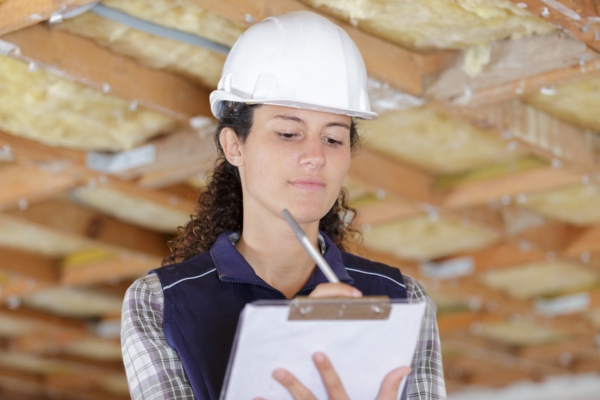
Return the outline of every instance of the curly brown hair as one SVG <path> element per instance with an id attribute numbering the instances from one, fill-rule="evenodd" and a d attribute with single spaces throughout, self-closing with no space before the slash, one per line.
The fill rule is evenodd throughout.
<path id="1" fill-rule="evenodd" d="M 186 225 L 178 228 L 178 236 L 168 242 L 171 254 L 163 259 L 162 265 L 168 265 L 180 262 L 209 250 L 221 233 L 229 231 L 241 232 L 243 228 L 243 213 L 242 190 L 238 169 L 226 160 L 219 139 L 221 131 L 226 127 L 231 127 L 243 143 L 247 138 L 252 126 L 254 110 L 261 105 L 229 102 L 225 104 L 214 138 L 219 156 L 215 163 L 215 167 L 204 188 L 200 191 L 196 211 Z M 348 205 L 348 192 L 342 187 L 339 197 L 327 214 L 320 219 L 319 228 L 328 236 L 340 250 L 345 251 L 344 243 L 352 236 L 359 232 L 352 224 L 357 212 Z M 358 148 L 360 143 L 355 121 L 351 122 L 350 143 L 352 153 Z"/>

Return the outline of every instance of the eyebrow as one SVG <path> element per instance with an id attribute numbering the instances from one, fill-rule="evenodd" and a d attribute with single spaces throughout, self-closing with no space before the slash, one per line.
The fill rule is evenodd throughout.
<path id="1" fill-rule="evenodd" d="M 284 120 L 297 122 L 306 125 L 305 121 L 299 117 L 287 115 L 277 115 L 272 118 L 274 119 L 278 118 Z M 340 127 L 348 129 L 350 129 L 349 125 L 343 122 L 331 122 L 326 125 L 326 127 Z"/>

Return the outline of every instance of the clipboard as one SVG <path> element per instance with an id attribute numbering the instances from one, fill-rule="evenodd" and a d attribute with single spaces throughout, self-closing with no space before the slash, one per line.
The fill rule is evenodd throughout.
<path id="1" fill-rule="evenodd" d="M 313 352 L 322 351 L 328 356 L 341 379 L 350 399 L 375 399 L 381 383 L 387 372 L 404 365 L 411 366 L 414 371 L 419 364 L 425 343 L 420 343 L 419 338 L 424 314 L 429 304 L 425 302 L 412 303 L 401 299 L 389 300 L 385 295 L 355 299 L 327 298 L 323 299 L 299 298 L 289 301 L 259 301 L 247 304 L 241 313 L 220 399 L 225 400 L 251 399 L 261 397 L 271 400 L 292 398 L 285 388 L 272 378 L 272 372 L 277 368 L 285 368 L 293 374 L 320 399 L 328 398 L 319 374 L 311 358 Z M 410 374 L 400 385 L 398 398 L 409 380 L 412 385 Z M 422 351 L 416 351 L 419 345 Z"/>

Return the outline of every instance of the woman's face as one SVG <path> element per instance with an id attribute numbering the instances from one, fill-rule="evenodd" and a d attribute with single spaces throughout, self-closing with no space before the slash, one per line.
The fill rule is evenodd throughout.
<path id="1" fill-rule="evenodd" d="M 351 158 L 350 133 L 351 118 L 347 116 L 279 106 L 264 105 L 255 109 L 252 128 L 245 143 L 240 144 L 240 162 L 239 168 L 244 198 L 244 213 L 251 212 L 260 217 L 267 216 L 263 213 L 280 215 L 282 209 L 287 208 L 301 224 L 318 221 L 328 212 L 338 197 L 344 179 L 349 169 Z"/>

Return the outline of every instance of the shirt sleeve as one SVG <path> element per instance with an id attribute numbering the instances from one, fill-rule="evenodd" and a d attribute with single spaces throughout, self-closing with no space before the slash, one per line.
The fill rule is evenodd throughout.
<path id="1" fill-rule="evenodd" d="M 165 339 L 162 326 L 163 322 L 163 314 L 164 298 L 160 282 L 156 274 L 150 274 L 135 281 L 126 292 L 124 300 L 122 314 L 121 343 L 123 357 L 131 398 L 135 400 L 186 399 L 193 400 L 194 396 L 190 385 L 177 352 L 169 346 Z"/>
<path id="2" fill-rule="evenodd" d="M 407 288 L 407 297 L 412 302 L 427 301 L 427 305 L 421 328 L 419 340 L 416 351 L 416 359 L 420 361 L 418 365 L 413 366 L 414 371 L 412 382 L 407 383 L 409 388 L 408 399 L 427 400 L 438 400 L 447 398 L 445 384 L 442 362 L 441 349 L 439 334 L 436 317 L 436 307 L 420 284 L 414 279 L 408 276 L 404 276 L 404 280 Z"/>

